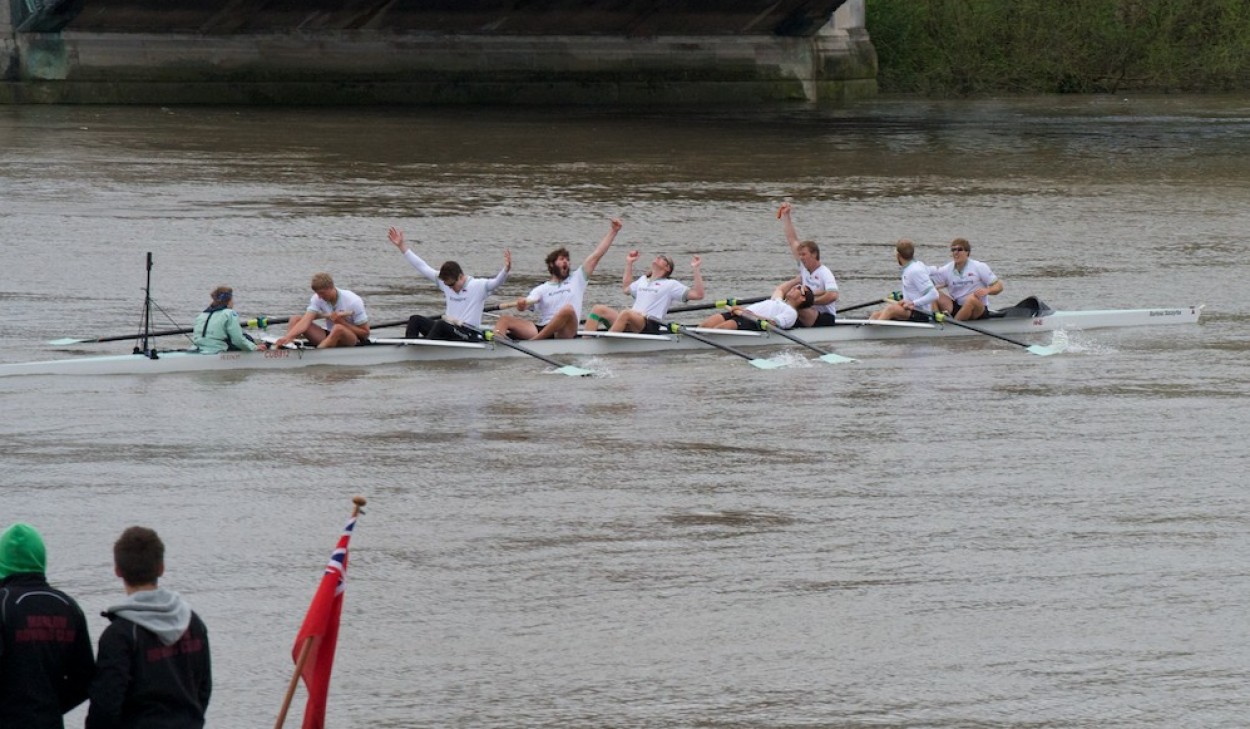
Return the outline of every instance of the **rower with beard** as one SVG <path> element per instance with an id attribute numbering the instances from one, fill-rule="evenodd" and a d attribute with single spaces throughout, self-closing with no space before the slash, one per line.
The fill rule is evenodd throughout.
<path id="1" fill-rule="evenodd" d="M 504 266 L 492 279 L 485 279 L 467 276 L 456 261 L 447 261 L 436 271 L 406 245 L 403 232 L 392 226 L 388 234 L 389 240 L 418 272 L 438 285 L 445 297 L 445 311 L 440 319 L 414 315 L 409 318 L 405 336 L 410 339 L 421 338 L 458 341 L 473 341 L 482 339 L 480 330 L 485 300 L 488 294 L 506 282 L 511 268 L 511 252 L 506 248 L 504 252 Z"/>
<path id="2" fill-rule="evenodd" d="M 698 255 L 692 256 L 693 286 L 689 287 L 671 278 L 674 271 L 674 261 L 667 255 L 657 255 L 646 274 L 631 282 L 634 264 L 638 261 L 641 255 L 638 250 L 628 252 L 622 283 L 622 290 L 636 299 L 632 309 L 620 311 L 601 304 L 595 305 L 587 321 L 587 331 L 594 331 L 603 323 L 608 323 L 610 332 L 629 332 L 649 334 L 659 334 L 663 329 L 663 320 L 672 304 L 681 301 L 697 301 L 704 297 L 704 283 L 701 271 L 701 259 Z"/>
<path id="3" fill-rule="evenodd" d="M 515 305 L 518 311 L 525 311 L 532 306 L 538 317 L 537 322 L 518 316 L 506 315 L 500 317 L 494 327 L 494 334 L 516 340 L 558 338 L 565 339 L 575 337 L 581 320 L 583 299 L 590 277 L 622 227 L 621 220 L 613 218 L 609 231 L 578 269 L 570 271 L 570 251 L 562 247 L 550 253 L 545 261 L 552 278 L 532 289 L 527 296 L 517 299 Z"/>

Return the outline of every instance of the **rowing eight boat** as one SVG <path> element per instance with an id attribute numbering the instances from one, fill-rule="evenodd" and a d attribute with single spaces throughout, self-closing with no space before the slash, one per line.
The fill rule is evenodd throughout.
<path id="1" fill-rule="evenodd" d="M 264 351 L 205 354 L 182 350 L 156 353 L 155 359 L 144 354 L 100 356 L 0 365 L 0 377 L 23 375 L 77 375 L 136 374 L 255 369 L 285 369 L 314 366 L 371 366 L 389 363 L 526 357 L 513 349 L 489 343 L 469 343 L 426 340 L 382 340 L 372 345 L 329 349 L 281 349 Z M 998 334 L 1026 334 L 1051 331 L 1198 323 L 1203 306 L 1113 310 L 1018 312 L 976 322 L 979 329 Z M 706 344 L 680 334 L 656 335 L 600 333 L 569 339 L 554 339 L 526 342 L 526 346 L 547 356 L 596 356 L 653 352 L 712 351 Z M 958 327 L 935 324 L 848 319 L 838 321 L 835 326 L 797 330 L 808 343 L 819 344 L 873 340 L 892 340 L 978 336 L 976 332 Z M 792 341 L 767 333 L 691 328 L 694 332 L 730 343 L 735 347 L 793 347 Z"/>

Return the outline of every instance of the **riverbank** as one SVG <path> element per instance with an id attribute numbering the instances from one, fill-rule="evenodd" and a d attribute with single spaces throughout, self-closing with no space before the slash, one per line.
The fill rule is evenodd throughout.
<path id="1" fill-rule="evenodd" d="M 1147 3 L 1122 0 L 1093 0 L 1076 6 L 1044 0 L 990 0 L 974 3 L 952 0 L 866 0 L 867 25 L 880 59 L 878 80 L 882 93 L 905 92 L 942 96 L 1006 93 L 1116 93 L 1126 91 L 1177 92 L 1222 92 L 1250 90 L 1250 6 L 1239 0 L 1155 0 Z"/>

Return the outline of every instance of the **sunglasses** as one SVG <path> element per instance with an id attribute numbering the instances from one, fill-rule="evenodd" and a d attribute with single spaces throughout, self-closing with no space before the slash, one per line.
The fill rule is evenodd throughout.
<path id="1" fill-rule="evenodd" d="M 966 248 L 958 247 L 953 247 L 949 250 L 953 253 L 958 252 L 966 252 L 967 250 Z"/>

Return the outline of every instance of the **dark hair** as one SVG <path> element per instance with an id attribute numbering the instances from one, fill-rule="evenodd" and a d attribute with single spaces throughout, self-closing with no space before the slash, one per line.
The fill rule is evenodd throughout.
<path id="1" fill-rule="evenodd" d="M 803 293 L 803 301 L 798 308 L 803 309 L 811 307 L 814 302 L 814 292 L 810 287 L 800 286 Z"/>
<path id="2" fill-rule="evenodd" d="M 461 267 L 456 261 L 448 261 L 443 263 L 439 271 L 438 276 L 439 280 L 450 286 L 454 286 L 464 272 Z"/>
<path id="3" fill-rule="evenodd" d="M 147 527 L 133 526 L 126 529 L 115 543 L 113 549 L 115 566 L 119 574 L 127 585 L 143 585 L 156 583 L 162 571 L 164 556 L 164 545 L 155 531 Z"/>
<path id="4" fill-rule="evenodd" d="M 231 287 L 223 285 L 214 289 L 211 295 L 212 303 L 215 304 L 224 305 L 232 299 L 233 295 L 233 291 Z"/>
<path id="5" fill-rule="evenodd" d="M 545 260 L 548 271 L 553 276 L 558 276 L 558 273 L 555 267 L 555 264 L 558 258 L 562 256 L 570 259 L 570 255 L 567 248 L 561 247 L 548 254 Z"/>

